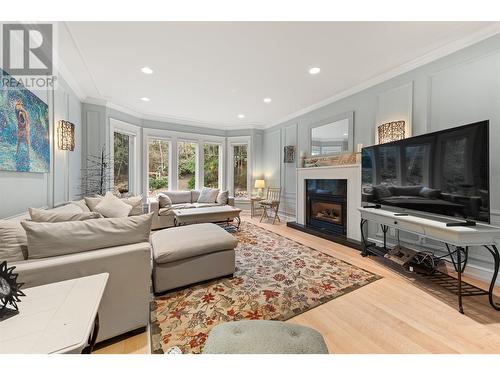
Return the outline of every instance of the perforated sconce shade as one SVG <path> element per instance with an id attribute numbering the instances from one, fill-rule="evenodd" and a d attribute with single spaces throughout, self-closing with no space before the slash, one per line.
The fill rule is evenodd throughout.
<path id="1" fill-rule="evenodd" d="M 382 124 L 377 127 L 378 143 L 379 144 L 387 143 L 406 138 L 406 130 L 405 121 L 401 120 L 402 121 L 396 121 Z"/>
<path id="2" fill-rule="evenodd" d="M 58 148 L 61 150 L 65 150 L 74 151 L 75 143 L 75 135 L 74 128 L 75 128 L 74 124 L 68 121 L 60 120 L 58 128 Z"/>

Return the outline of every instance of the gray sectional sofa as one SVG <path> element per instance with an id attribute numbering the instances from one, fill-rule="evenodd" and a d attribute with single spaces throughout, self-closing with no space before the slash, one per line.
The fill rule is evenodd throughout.
<path id="1" fill-rule="evenodd" d="M 234 206 L 234 197 L 228 197 L 227 202 L 203 203 L 199 203 L 197 202 L 201 192 L 198 190 L 193 190 L 189 191 L 167 191 L 161 192 L 169 197 L 172 203 L 169 207 L 161 207 L 158 198 L 148 198 L 149 212 L 154 212 L 152 225 L 152 229 L 157 229 L 173 227 L 174 225 L 174 217 L 173 210 L 180 209 L 185 209 L 217 206 L 226 205 Z"/>

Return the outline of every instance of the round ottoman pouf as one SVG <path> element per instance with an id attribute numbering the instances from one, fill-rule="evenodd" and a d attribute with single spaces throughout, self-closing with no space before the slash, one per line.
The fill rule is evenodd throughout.
<path id="1" fill-rule="evenodd" d="M 328 350 L 324 340 L 321 334 L 315 330 L 304 326 L 277 321 L 253 320 L 249 321 L 238 321 L 220 324 L 213 328 L 209 335 L 203 350 L 203 354 L 329 354 Z"/>

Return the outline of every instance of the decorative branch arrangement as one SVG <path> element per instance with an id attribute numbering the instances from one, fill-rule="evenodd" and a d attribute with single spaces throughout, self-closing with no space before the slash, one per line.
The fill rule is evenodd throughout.
<path id="1" fill-rule="evenodd" d="M 88 155 L 86 163 L 87 167 L 81 170 L 81 188 L 80 190 L 83 196 L 104 195 L 109 190 L 112 185 L 112 181 L 113 175 L 112 171 L 113 165 L 111 161 L 111 157 L 109 153 L 106 153 L 106 146 L 103 145 L 99 156 L 92 155 Z"/>

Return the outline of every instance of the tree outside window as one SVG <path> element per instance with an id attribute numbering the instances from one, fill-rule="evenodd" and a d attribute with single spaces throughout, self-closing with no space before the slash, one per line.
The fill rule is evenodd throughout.
<path id="1" fill-rule="evenodd" d="M 114 152 L 113 156 L 114 166 L 114 188 L 115 192 L 123 193 L 127 193 L 129 190 L 129 178 L 130 156 L 130 136 L 115 131 L 114 136 Z"/>
<path id="2" fill-rule="evenodd" d="M 148 181 L 149 185 L 148 196 L 155 196 L 159 192 L 168 189 L 169 161 L 169 154 L 170 142 L 168 141 L 155 139 L 150 141 L 148 144 L 148 157 L 149 161 L 148 166 Z"/>
<path id="3" fill-rule="evenodd" d="M 219 184 L 219 158 L 220 146 L 216 144 L 203 144 L 204 160 L 204 186 L 212 188 L 218 188 Z"/>
<path id="4" fill-rule="evenodd" d="M 233 148 L 233 165 L 234 187 L 234 194 L 235 198 L 248 199 L 249 195 L 247 186 L 248 178 L 247 174 L 248 162 L 248 145 L 234 145 Z"/>
<path id="5" fill-rule="evenodd" d="M 195 178 L 196 170 L 196 164 L 197 156 L 196 158 L 197 145 L 196 143 L 181 141 L 177 143 L 178 151 L 178 190 L 191 190 L 195 188 L 196 176 Z"/>

